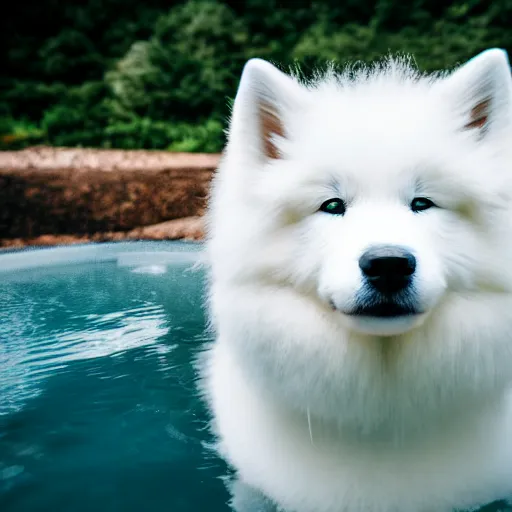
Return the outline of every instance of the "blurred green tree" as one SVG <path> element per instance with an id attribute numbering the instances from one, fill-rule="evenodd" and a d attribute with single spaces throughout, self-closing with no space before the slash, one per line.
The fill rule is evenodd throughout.
<path id="1" fill-rule="evenodd" d="M 285 68 L 298 62 L 306 75 L 327 61 L 341 63 L 354 60 L 371 61 L 391 52 L 412 53 L 420 69 L 431 70 L 451 67 L 490 47 L 500 47 L 512 51 L 512 0 L 468 0 L 464 1 L 414 0 L 406 4 L 390 0 L 305 1 L 247 0 L 185 0 L 181 1 L 147 0 L 143 3 L 133 0 L 70 0 L 63 4 L 55 0 L 29 0 L 14 5 L 0 18 L 0 57 L 5 64 L 0 79 L 0 148 L 22 147 L 36 143 L 71 146 L 168 149 L 176 151 L 219 151 L 223 144 L 223 123 L 229 112 L 229 101 L 234 96 L 243 64 L 248 58 L 257 56 L 279 63 Z"/>

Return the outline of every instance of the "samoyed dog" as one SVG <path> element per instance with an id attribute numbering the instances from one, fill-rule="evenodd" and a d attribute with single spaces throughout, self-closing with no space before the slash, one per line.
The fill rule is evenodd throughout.
<path id="1" fill-rule="evenodd" d="M 350 67 L 339 73 L 332 70 L 308 83 L 287 75 L 263 60 L 250 60 L 244 68 L 231 119 L 227 147 L 213 186 L 208 222 L 209 308 L 216 337 L 202 364 L 202 385 L 212 413 L 218 452 L 234 470 L 238 481 L 232 505 L 235 510 L 282 510 L 288 512 L 447 512 L 473 509 L 512 495 L 512 120 L 512 80 L 506 52 L 492 48 L 450 73 L 421 75 L 407 59 L 389 58 L 375 67 Z"/>

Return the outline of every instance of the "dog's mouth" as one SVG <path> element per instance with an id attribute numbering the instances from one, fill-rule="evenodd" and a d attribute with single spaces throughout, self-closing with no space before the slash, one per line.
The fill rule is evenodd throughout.
<path id="1" fill-rule="evenodd" d="M 353 307 L 347 310 L 340 309 L 331 301 L 332 310 L 342 313 L 342 317 L 346 319 L 350 328 L 361 333 L 376 336 L 394 336 L 402 334 L 422 324 L 426 317 L 426 313 L 419 308 L 419 302 L 413 293 L 397 294 L 390 296 L 363 295 L 358 297 Z"/>
<path id="2" fill-rule="evenodd" d="M 353 310 L 347 313 L 349 316 L 369 317 L 382 318 L 392 318 L 417 315 L 422 313 L 410 305 L 393 302 L 384 302 L 370 305 L 359 305 Z"/>

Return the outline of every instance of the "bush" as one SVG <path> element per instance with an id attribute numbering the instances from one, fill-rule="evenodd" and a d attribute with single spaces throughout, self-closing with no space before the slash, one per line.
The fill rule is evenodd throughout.
<path id="1" fill-rule="evenodd" d="M 327 61 L 342 62 L 352 60 L 372 61 L 389 52 L 412 52 L 420 68 L 426 70 L 452 67 L 489 47 L 501 47 L 512 51 L 512 0 L 454 0 L 445 1 L 419 0 L 407 4 L 389 0 L 338 0 L 279 2 L 275 0 L 185 0 L 179 1 L 147 0 L 143 3 L 133 0 L 70 0 L 64 4 L 53 0 L 28 0 L 29 6 L 15 4 L 0 20 L 0 56 L 5 63 L 0 81 L 0 107 L 2 147 L 20 147 L 39 141 L 55 145 L 161 149 L 176 151 L 219 151 L 224 141 L 222 127 L 229 110 L 228 104 L 235 94 L 241 70 L 246 59 L 257 56 L 286 65 L 300 63 L 305 76 Z"/>
<path id="2" fill-rule="evenodd" d="M 56 146 L 81 146 L 104 147 L 104 132 L 110 121 L 111 114 L 108 102 L 109 91 L 105 84 L 101 82 L 86 82 L 80 86 L 69 88 L 61 101 L 45 111 L 41 124 L 43 130 L 49 143 Z"/>
<path id="3" fill-rule="evenodd" d="M 120 112 L 128 111 L 144 117 L 168 121 L 196 121 L 201 118 L 226 114 L 226 96 L 236 88 L 236 78 L 245 59 L 243 48 L 248 40 L 248 33 L 243 23 L 226 4 L 203 0 L 193 0 L 176 7 L 160 17 L 156 22 L 154 34 L 148 42 L 135 42 L 126 54 L 105 77 L 111 87 Z"/>
<path id="4" fill-rule="evenodd" d="M 292 56 L 299 61 L 314 60 L 315 62 L 357 60 L 372 61 L 388 53 L 411 53 L 420 68 L 427 71 L 431 71 L 450 68 L 467 60 L 483 50 L 493 47 L 503 47 L 512 49 L 512 28 L 503 29 L 493 25 L 493 18 L 489 15 L 479 15 L 469 16 L 468 6 L 465 4 L 448 8 L 444 17 L 437 20 L 426 13 L 418 14 L 418 22 L 407 18 L 403 21 L 409 23 L 392 31 L 387 27 L 391 22 L 396 23 L 396 19 L 389 12 L 377 11 L 374 16 L 367 25 L 347 24 L 340 29 L 336 27 L 326 18 L 312 25 L 304 34 L 293 50 Z"/>
<path id="5" fill-rule="evenodd" d="M 22 119 L 16 120 L 12 118 L 4 117 L 0 119 L 0 150 L 15 149 L 21 149 L 26 146 L 39 145 L 45 143 L 46 139 L 44 131 L 36 124 L 26 119 Z"/>
<path id="6" fill-rule="evenodd" d="M 185 123 L 171 124 L 146 118 L 137 117 L 130 121 L 113 124 L 107 127 L 104 134 L 104 142 L 103 147 L 113 147 L 127 149 L 165 149 L 178 152 L 216 152 L 222 149 L 223 128 L 222 123 L 212 120 L 208 120 L 203 123 L 193 124 L 193 125 Z"/>

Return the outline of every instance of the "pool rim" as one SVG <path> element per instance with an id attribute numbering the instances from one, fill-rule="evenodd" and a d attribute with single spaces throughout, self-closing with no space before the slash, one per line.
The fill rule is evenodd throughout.
<path id="1" fill-rule="evenodd" d="M 0 274 L 9 272 L 66 265 L 111 262 L 117 262 L 117 266 L 132 266 L 169 265 L 181 263 L 198 263 L 201 259 L 203 243 L 194 241 L 144 241 L 95 242 L 79 244 L 41 247 L 37 246 L 0 250 Z"/>

